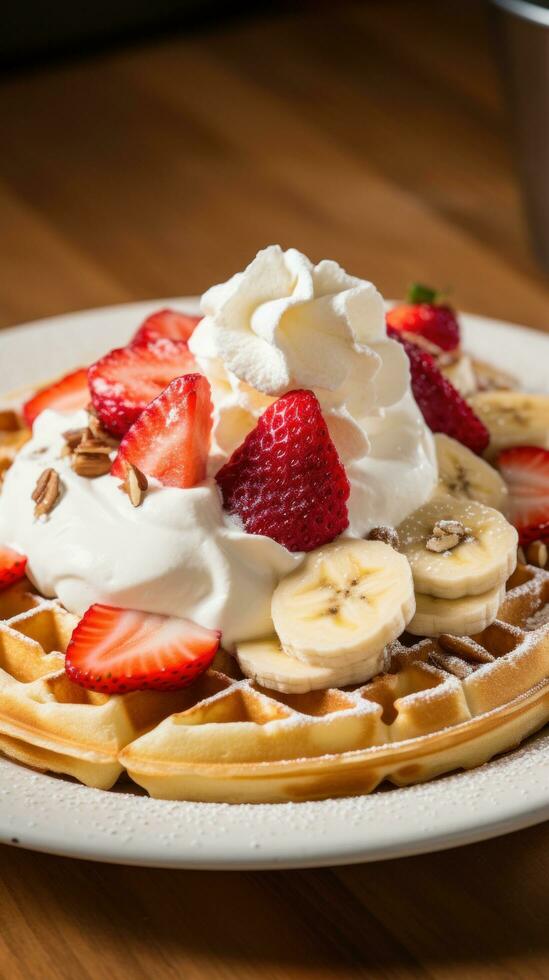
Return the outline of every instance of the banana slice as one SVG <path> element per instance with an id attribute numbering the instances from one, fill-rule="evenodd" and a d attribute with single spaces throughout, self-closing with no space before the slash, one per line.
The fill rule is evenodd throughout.
<path id="1" fill-rule="evenodd" d="M 436 496 L 412 514 L 398 527 L 401 550 L 410 562 L 417 592 L 441 598 L 454 599 L 472 595 L 479 595 L 504 584 L 516 566 L 518 534 L 498 511 L 474 501 L 461 501 L 449 496 Z"/>
<path id="2" fill-rule="evenodd" d="M 466 398 L 473 394 L 477 389 L 477 382 L 471 358 L 466 354 L 460 354 L 456 359 L 444 365 L 442 360 L 439 364 L 440 369 L 443 374 L 459 392 L 462 396 Z"/>
<path id="3" fill-rule="evenodd" d="M 486 628 L 496 619 L 499 608 L 505 595 L 505 585 L 501 585 L 483 594 L 456 599 L 444 599 L 416 593 L 416 613 L 406 630 L 415 636 L 437 636 L 443 633 L 469 636 L 480 632 Z"/>
<path id="4" fill-rule="evenodd" d="M 508 490 L 498 471 L 458 441 L 443 434 L 436 434 L 434 438 L 439 472 L 439 481 L 437 492 L 461 499 L 477 501 L 505 513 L 508 496 Z"/>
<path id="5" fill-rule="evenodd" d="M 276 632 L 286 653 L 309 664 L 334 668 L 367 662 L 375 665 L 384 646 L 401 633 L 414 614 L 415 602 L 411 570 L 407 559 L 383 542 L 357 539 L 341 539 L 310 553 L 299 568 L 280 582 L 273 595 L 271 611 Z"/>
<path id="6" fill-rule="evenodd" d="M 283 651 L 277 638 L 240 644 L 237 648 L 237 658 L 242 671 L 248 677 L 265 687 L 285 693 L 302 693 L 334 687 L 338 688 L 353 684 L 359 684 L 368 680 L 384 668 L 384 649 L 376 657 L 340 668 L 333 668 L 309 664 L 290 656 Z"/>
<path id="7" fill-rule="evenodd" d="M 490 459 L 502 449 L 516 445 L 530 445 L 549 449 L 549 395 L 539 394 L 531 394 L 515 391 L 489 391 L 476 394 L 469 400 L 473 409 L 490 431 L 490 443 L 486 454 Z"/>

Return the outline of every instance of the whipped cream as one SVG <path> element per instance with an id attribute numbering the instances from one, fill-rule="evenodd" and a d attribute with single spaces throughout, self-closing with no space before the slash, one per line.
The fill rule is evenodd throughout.
<path id="1" fill-rule="evenodd" d="M 166 488 L 152 483 L 140 507 L 135 509 L 110 474 L 93 480 L 77 476 L 61 453 L 64 431 L 87 424 L 86 413 L 61 414 L 47 410 L 36 420 L 32 440 L 22 449 L 6 476 L 0 498 L 0 541 L 27 555 L 29 573 L 37 588 L 48 597 L 57 596 L 66 608 L 79 615 L 95 602 L 190 618 L 205 627 L 222 629 L 224 646 L 231 649 L 235 643 L 272 633 L 270 606 L 274 586 L 303 560 L 302 553 L 291 553 L 268 537 L 248 534 L 223 509 L 214 474 L 276 396 L 297 387 L 312 388 L 319 400 L 333 439 L 346 468 L 350 484 L 348 535 L 362 536 L 378 524 L 397 525 L 430 497 L 437 475 L 433 441 L 410 392 L 408 363 L 401 345 L 386 338 L 383 299 L 372 284 L 348 275 L 334 262 L 324 261 L 315 266 L 302 253 L 273 246 L 259 253 L 247 269 L 205 293 L 201 304 L 205 315 L 189 342 L 194 354 L 211 383 L 214 406 L 214 435 L 206 482 L 191 489 Z M 58 471 L 63 485 L 62 497 L 47 517 L 35 520 L 31 495 L 40 474 L 50 465 Z"/>
<path id="2" fill-rule="evenodd" d="M 67 457 L 60 456 L 64 443 L 61 432 L 87 424 L 87 413 L 60 414 L 47 410 L 36 419 L 32 440 L 25 445 L 8 471 L 0 497 L 0 540 L 28 556 L 28 575 L 46 597 L 57 597 L 68 610 L 80 615 L 95 602 L 192 619 L 205 627 L 222 629 L 225 646 L 231 647 L 236 640 L 267 635 L 272 631 L 270 604 L 275 583 L 302 561 L 302 554 L 292 554 L 268 537 L 246 534 L 224 512 L 217 484 L 211 479 L 189 490 L 151 485 L 140 507 L 135 509 L 120 488 L 120 481 L 107 475 L 92 480 L 76 476 Z M 31 495 L 40 474 L 50 466 L 58 471 L 62 485 L 62 497 L 47 516 L 35 520 Z"/>

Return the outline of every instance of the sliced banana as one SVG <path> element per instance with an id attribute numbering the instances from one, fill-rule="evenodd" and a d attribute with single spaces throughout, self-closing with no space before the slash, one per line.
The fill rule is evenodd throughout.
<path id="1" fill-rule="evenodd" d="M 477 501 L 505 513 L 508 496 L 508 490 L 498 471 L 458 441 L 443 434 L 436 434 L 434 438 L 439 472 L 439 481 L 437 493 L 447 494 L 458 499 Z"/>
<path id="2" fill-rule="evenodd" d="M 477 382 L 471 358 L 466 354 L 460 354 L 456 359 L 445 364 L 441 361 L 439 366 L 443 374 L 460 393 L 465 398 L 473 394 L 477 389 Z"/>
<path id="3" fill-rule="evenodd" d="M 437 636 L 443 633 L 469 636 L 480 632 L 486 628 L 496 619 L 499 608 L 505 595 L 505 584 L 482 594 L 455 599 L 444 599 L 416 593 L 416 613 L 406 629 L 409 633 L 419 636 Z"/>
<path id="4" fill-rule="evenodd" d="M 539 394 L 531 394 L 515 391 L 488 391 L 476 394 L 469 400 L 473 409 L 490 431 L 490 443 L 486 454 L 490 459 L 502 449 L 516 445 L 530 445 L 549 449 L 549 395 Z"/>
<path id="5" fill-rule="evenodd" d="M 416 607 L 411 570 L 407 559 L 383 542 L 357 539 L 340 539 L 310 553 L 299 568 L 280 582 L 273 595 L 271 611 L 276 632 L 286 653 L 309 664 L 335 668 L 365 662 L 376 664 L 383 647 L 400 634 L 412 617 Z"/>
<path id="6" fill-rule="evenodd" d="M 410 562 L 417 592 L 437 597 L 452 599 L 481 594 L 504 584 L 516 566 L 518 534 L 498 511 L 475 501 L 461 501 L 449 496 L 436 496 L 410 515 L 398 528 L 401 550 Z M 455 533 L 456 522 L 462 526 L 463 534 Z M 447 527 L 453 533 L 441 533 Z"/>
<path id="7" fill-rule="evenodd" d="M 309 664 L 290 656 L 283 651 L 277 638 L 266 639 L 266 640 L 242 643 L 237 648 L 237 658 L 242 672 L 262 686 L 286 693 L 306 693 L 310 691 L 362 683 L 381 671 L 384 666 L 384 650 L 375 657 L 346 666 L 334 668 Z"/>

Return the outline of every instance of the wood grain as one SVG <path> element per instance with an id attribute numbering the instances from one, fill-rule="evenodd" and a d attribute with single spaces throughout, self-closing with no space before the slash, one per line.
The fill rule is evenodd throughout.
<path id="1" fill-rule="evenodd" d="M 297 6 L 292 10 L 5 76 L 0 87 L 2 146 L 0 162 L 0 326 L 74 309 L 148 297 L 198 292 L 236 271 L 269 241 L 298 246 L 316 258 L 332 255 L 353 272 L 373 279 L 387 295 L 398 296 L 413 277 L 453 287 L 456 303 L 469 310 L 549 329 L 549 292 L 529 250 L 488 33 L 480 3 L 440 4 L 436 0 L 342 3 Z M 339 870 L 240 874 L 192 873 L 103 866 L 0 848 L 0 976 L 12 980 L 105 977 L 294 980 L 351 978 L 465 978 L 533 980 L 549 976 L 549 827 L 545 825 L 501 839 L 445 853 Z"/>

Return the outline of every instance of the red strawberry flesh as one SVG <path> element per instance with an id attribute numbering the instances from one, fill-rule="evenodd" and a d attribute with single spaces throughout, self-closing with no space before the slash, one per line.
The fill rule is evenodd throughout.
<path id="1" fill-rule="evenodd" d="M 198 369 L 186 343 L 163 338 L 146 345 L 128 347 L 112 350 L 88 369 L 88 379 L 93 405 L 104 428 L 113 435 L 120 437 L 124 435 L 146 406 L 175 378 Z"/>
<path id="2" fill-rule="evenodd" d="M 163 616 L 99 604 L 95 604 L 89 608 L 74 631 L 66 653 L 66 673 L 72 681 L 89 689 L 107 694 L 121 694 L 137 690 L 176 690 L 187 686 L 209 667 L 219 647 L 220 631 L 204 628 L 189 620 Z"/>
<path id="3" fill-rule="evenodd" d="M 263 413 L 254 429 L 218 473 L 216 478 L 222 492 L 225 508 L 239 517 L 248 533 L 267 535 L 292 551 L 309 551 L 332 540 L 348 526 L 347 500 L 350 492 L 349 481 L 330 436 L 315 395 L 311 391 L 297 390 L 283 395 Z"/>
<path id="4" fill-rule="evenodd" d="M 6 546 L 0 545 L 0 590 L 7 588 L 24 577 L 26 568 L 27 558 L 14 550 Z"/>
<path id="5" fill-rule="evenodd" d="M 460 343 L 460 327 L 454 310 L 447 305 L 436 302 L 437 292 L 427 287 L 416 283 L 410 289 L 408 295 L 408 302 L 396 306 L 387 313 L 387 325 L 400 333 L 417 335 L 444 351 L 452 351 L 458 348 Z"/>
<path id="6" fill-rule="evenodd" d="M 61 412 L 67 412 L 76 411 L 86 407 L 90 400 L 90 393 L 88 385 L 87 369 L 79 369 L 61 378 L 53 384 L 43 388 L 24 404 L 22 410 L 25 421 L 31 428 L 38 415 L 46 409 L 50 409 Z"/>
<path id="7" fill-rule="evenodd" d="M 136 333 L 131 343 L 132 346 L 150 343 L 160 338 L 166 338 L 174 340 L 187 342 L 202 317 L 182 313 L 169 309 L 162 309 L 151 315 L 146 319 Z"/>
<path id="8" fill-rule="evenodd" d="M 497 466 L 509 489 L 509 518 L 518 530 L 520 543 L 525 546 L 536 540 L 549 541 L 549 451 L 541 448 L 528 446 L 517 446 L 502 451 L 497 458 Z"/>
<path id="9" fill-rule="evenodd" d="M 111 470 L 112 475 L 123 479 L 126 474 L 126 463 L 134 465 L 147 476 L 156 478 L 165 486 L 188 488 L 194 486 L 205 479 L 212 423 L 212 406 L 209 383 L 205 377 L 199 374 L 190 374 L 173 380 L 164 391 L 146 407 L 124 437 Z"/>
<path id="10" fill-rule="evenodd" d="M 388 336 L 398 341 L 404 346 L 410 362 L 411 384 L 414 397 L 429 428 L 435 433 L 443 433 L 457 440 L 477 454 L 482 454 L 489 444 L 489 432 L 483 423 L 449 380 L 442 375 L 433 357 L 428 353 L 406 339 L 392 328 L 388 328 Z"/>

